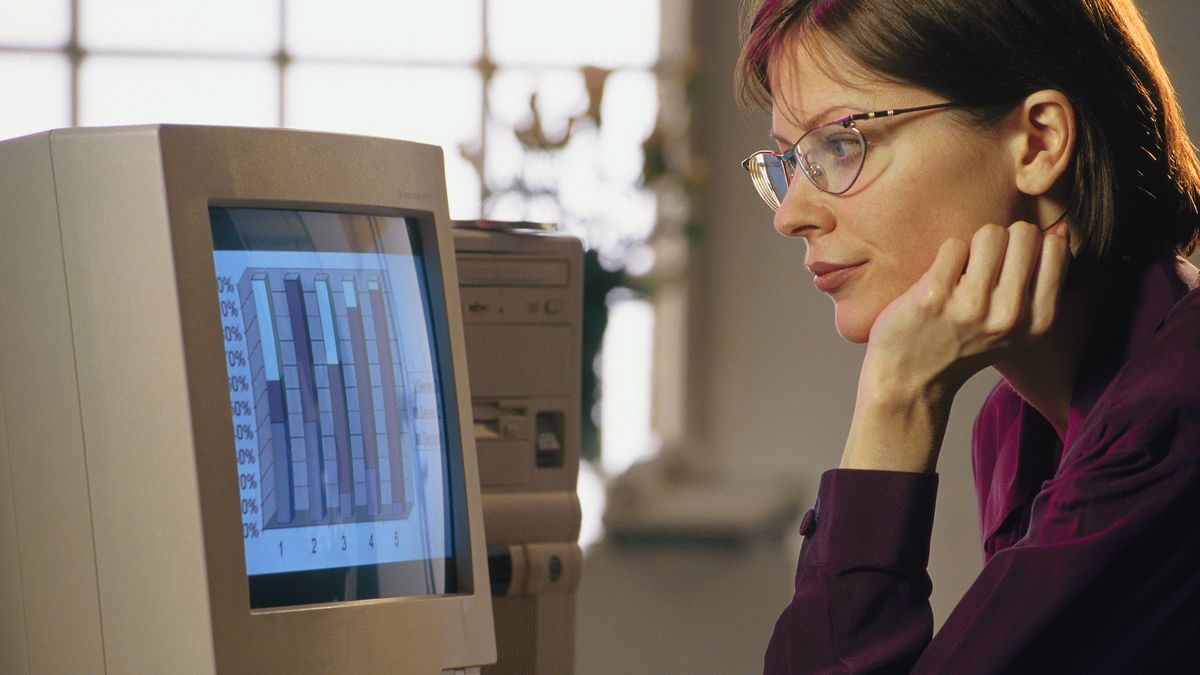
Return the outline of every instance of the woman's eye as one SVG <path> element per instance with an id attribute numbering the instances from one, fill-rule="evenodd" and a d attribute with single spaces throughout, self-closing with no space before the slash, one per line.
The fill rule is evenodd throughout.
<path id="1" fill-rule="evenodd" d="M 824 145 L 828 154 L 836 160 L 854 160 L 860 152 L 861 148 L 857 138 L 851 135 L 845 135 L 843 136 L 836 136 L 827 138 Z"/>

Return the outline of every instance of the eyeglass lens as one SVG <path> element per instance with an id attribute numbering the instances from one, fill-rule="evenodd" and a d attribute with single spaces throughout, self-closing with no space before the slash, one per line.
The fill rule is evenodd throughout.
<path id="1" fill-rule="evenodd" d="M 856 128 L 835 124 L 815 128 L 803 136 L 795 147 L 781 157 L 773 153 L 759 153 L 748 167 L 757 175 L 752 177 L 761 196 L 773 208 L 778 208 L 785 196 L 791 177 L 799 168 L 815 187 L 829 193 L 838 194 L 845 193 L 859 176 L 865 156 L 865 147 L 863 138 Z"/>

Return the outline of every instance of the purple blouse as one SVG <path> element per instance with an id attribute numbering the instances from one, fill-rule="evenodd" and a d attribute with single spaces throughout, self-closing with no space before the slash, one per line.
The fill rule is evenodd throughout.
<path id="1" fill-rule="evenodd" d="M 1170 255 L 1144 264 L 1128 263 L 1090 337 L 1074 390 L 1065 442 L 1061 444 L 1052 426 L 1003 382 L 993 390 L 975 422 L 973 456 L 985 561 L 984 569 L 934 637 L 928 599 L 932 586 L 926 571 L 937 484 L 936 474 L 834 469 L 823 474 L 815 506 L 801 526 L 804 537 L 792 601 L 779 618 L 765 657 L 765 673 L 1200 673 L 1200 289 L 1200 273 L 1186 261 Z"/>

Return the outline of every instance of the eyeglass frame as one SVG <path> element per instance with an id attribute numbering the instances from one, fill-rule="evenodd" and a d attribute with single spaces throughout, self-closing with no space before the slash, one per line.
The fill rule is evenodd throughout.
<path id="1" fill-rule="evenodd" d="M 770 155 L 777 158 L 784 170 L 785 187 L 790 189 L 795 170 L 789 167 L 798 166 L 808 181 L 819 190 L 828 194 L 840 195 L 850 190 L 858 179 L 865 164 L 867 145 L 866 139 L 854 122 L 886 117 L 892 117 L 909 113 L 948 108 L 958 105 L 954 102 L 943 102 L 933 104 L 904 108 L 852 114 L 815 126 L 804 133 L 798 140 L 782 153 L 769 150 L 759 150 L 742 161 L 742 167 L 751 174 L 752 181 L 759 195 L 773 210 L 778 210 L 783 200 L 775 194 L 768 175 L 765 185 L 759 180 L 759 176 L 751 166 L 755 159 L 763 155 Z M 797 150 L 801 142 L 811 134 L 821 129 L 837 125 L 852 130 L 859 138 L 862 144 L 863 152 L 854 175 L 845 188 L 839 191 L 833 191 L 821 187 L 813 176 L 806 160 Z M 764 189 L 779 201 L 778 205 L 764 193 Z"/>

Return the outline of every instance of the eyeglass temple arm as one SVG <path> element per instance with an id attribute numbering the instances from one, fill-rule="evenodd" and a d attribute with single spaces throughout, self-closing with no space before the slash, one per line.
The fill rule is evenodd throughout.
<path id="1" fill-rule="evenodd" d="M 951 107 L 957 104 L 950 102 L 942 102 L 944 103 L 931 104 L 907 108 L 896 109 L 877 111 L 865 113 L 852 114 L 835 121 L 833 124 L 840 124 L 845 127 L 851 126 L 854 121 L 867 120 L 874 119 L 880 117 L 890 117 L 902 114 Z"/>

